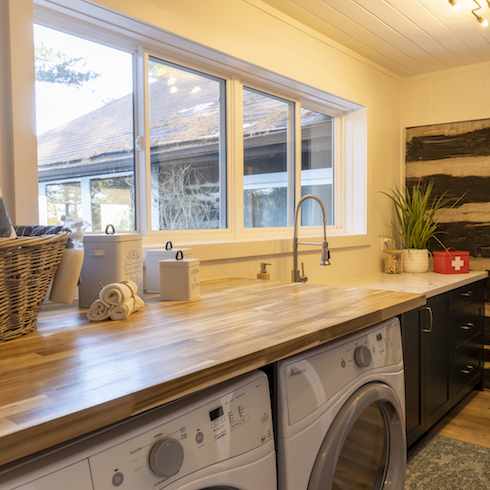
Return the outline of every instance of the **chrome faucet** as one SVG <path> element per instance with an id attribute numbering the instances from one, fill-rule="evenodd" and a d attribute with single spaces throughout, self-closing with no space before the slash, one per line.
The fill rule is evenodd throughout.
<path id="1" fill-rule="evenodd" d="M 302 262 L 302 272 L 300 273 L 298 266 L 298 244 L 307 245 L 317 245 L 322 247 L 321 262 L 319 264 L 325 266 L 330 264 L 330 255 L 326 235 L 326 214 L 325 207 L 320 198 L 312 194 L 307 194 L 299 200 L 296 206 L 294 220 L 293 245 L 293 259 L 292 282 L 306 282 L 308 279 L 304 272 L 304 266 Z M 324 239 L 322 243 L 298 242 L 298 219 L 299 211 L 303 202 L 308 199 L 312 199 L 318 202 L 321 207 L 323 215 L 323 221 Z"/>

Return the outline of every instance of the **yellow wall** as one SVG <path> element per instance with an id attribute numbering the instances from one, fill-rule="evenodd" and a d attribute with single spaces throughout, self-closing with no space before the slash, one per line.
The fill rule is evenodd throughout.
<path id="1" fill-rule="evenodd" d="M 32 19 L 33 13 L 32 0 L 1 0 L 0 5 L 0 184 L 11 218 L 15 224 L 32 224 L 37 216 L 37 202 L 27 201 L 24 197 L 38 194 L 36 155 L 37 145 L 35 126 L 34 87 L 33 39 Z"/>

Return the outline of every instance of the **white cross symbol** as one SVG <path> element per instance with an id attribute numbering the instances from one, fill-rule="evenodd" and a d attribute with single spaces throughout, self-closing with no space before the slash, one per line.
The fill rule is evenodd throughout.
<path id="1" fill-rule="evenodd" d="M 460 256 L 456 256 L 456 258 L 451 262 L 451 266 L 456 270 L 458 271 L 463 267 L 465 262 L 461 258 Z"/>

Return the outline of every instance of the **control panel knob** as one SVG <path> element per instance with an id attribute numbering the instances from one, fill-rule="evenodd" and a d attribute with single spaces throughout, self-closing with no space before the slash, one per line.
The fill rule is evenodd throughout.
<path id="1" fill-rule="evenodd" d="M 370 349 L 365 345 L 360 346 L 356 347 L 354 354 L 354 358 L 356 363 L 359 367 L 368 367 L 371 363 L 372 357 Z"/>
<path id="2" fill-rule="evenodd" d="M 154 475 L 162 477 L 170 477 L 176 474 L 181 468 L 184 458 L 184 450 L 180 442 L 172 438 L 164 438 L 155 442 L 150 451 L 149 456 L 149 464 L 150 470 Z"/>

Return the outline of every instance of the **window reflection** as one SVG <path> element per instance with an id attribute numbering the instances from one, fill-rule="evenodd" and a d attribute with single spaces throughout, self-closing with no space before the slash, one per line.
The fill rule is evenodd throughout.
<path id="1" fill-rule="evenodd" d="M 289 115 L 292 111 L 293 103 L 249 89 L 243 88 L 243 131 L 244 153 L 244 224 L 245 228 L 258 227 L 274 227 L 287 226 L 288 186 L 288 163 L 292 157 L 288 148 L 293 143 L 288 136 L 290 120 Z"/>
<path id="2" fill-rule="evenodd" d="M 378 404 L 373 403 L 363 412 L 353 426 L 343 445 L 336 467 L 332 490 L 354 490 L 379 489 L 382 485 L 387 463 L 387 443 L 388 431 L 383 412 Z"/>
<path id="3" fill-rule="evenodd" d="M 333 166 L 333 128 L 334 118 L 318 112 L 303 108 L 301 108 L 301 139 L 302 143 L 301 180 L 301 195 L 312 194 L 317 195 L 324 203 L 327 215 L 327 224 L 334 224 Z M 322 210 L 313 201 L 307 200 L 302 207 L 301 224 L 308 226 L 319 226 L 323 224 Z"/>

